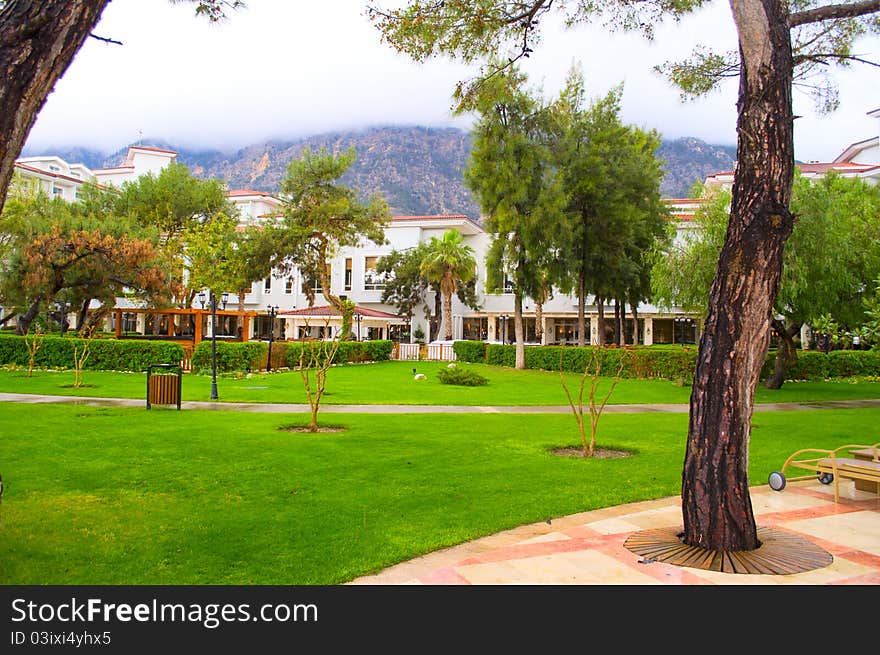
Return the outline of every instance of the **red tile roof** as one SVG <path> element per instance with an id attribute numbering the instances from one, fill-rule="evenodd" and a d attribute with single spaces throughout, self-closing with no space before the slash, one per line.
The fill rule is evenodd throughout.
<path id="1" fill-rule="evenodd" d="M 234 197 L 245 196 L 249 196 L 253 195 L 267 197 L 273 197 L 272 194 L 260 191 L 253 190 L 247 189 L 239 189 L 227 191 L 227 196 Z"/>
<path id="2" fill-rule="evenodd" d="M 450 215 L 405 215 L 393 216 L 392 219 L 396 221 L 401 220 L 473 220 L 466 215 L 460 214 L 452 214 Z"/>
<path id="3" fill-rule="evenodd" d="M 81 184 L 91 184 L 99 188 L 107 188 L 102 185 L 94 183 L 88 180 L 46 170 L 26 164 L 16 162 L 13 166 L 45 175 L 51 177 L 70 181 Z"/>
<path id="4" fill-rule="evenodd" d="M 328 305 L 323 306 L 309 307 L 304 309 L 282 310 L 278 312 L 278 316 L 305 316 L 322 317 L 339 316 L 340 312 L 335 308 Z M 400 316 L 378 310 L 356 306 L 354 312 L 360 314 L 365 317 L 391 319 L 400 319 Z"/>
<path id="5" fill-rule="evenodd" d="M 878 168 L 879 166 L 875 164 L 862 164 L 851 162 L 833 162 L 829 163 L 818 163 L 796 164 L 797 168 L 804 173 L 825 173 L 830 171 L 851 172 L 863 172 Z"/>
<path id="6" fill-rule="evenodd" d="M 665 203 L 673 205 L 694 204 L 700 204 L 704 201 L 702 199 L 688 198 L 684 198 L 678 199 L 672 198 L 674 199 L 664 199 Z"/>
<path id="7" fill-rule="evenodd" d="M 129 150 L 135 149 L 149 151 L 158 152 L 177 155 L 178 153 L 175 151 L 161 148 L 146 146 L 137 145 L 129 146 Z"/>

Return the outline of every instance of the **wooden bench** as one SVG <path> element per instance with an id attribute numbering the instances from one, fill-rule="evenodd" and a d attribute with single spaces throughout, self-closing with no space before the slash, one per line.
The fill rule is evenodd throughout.
<path id="1" fill-rule="evenodd" d="M 787 459 L 780 471 L 775 471 L 770 474 L 768 481 L 771 488 L 780 492 L 786 485 L 785 473 L 790 467 L 810 471 L 814 474 L 788 478 L 793 481 L 807 479 L 816 476 L 822 484 L 834 484 L 834 494 L 835 502 L 839 502 L 839 480 L 848 478 L 856 483 L 864 483 L 867 488 L 860 486 L 856 488 L 876 492 L 880 496 L 880 442 L 871 446 L 853 444 L 842 446 L 833 450 L 817 449 L 803 449 L 796 452 Z M 841 452 L 853 456 L 840 456 Z"/>
<path id="2" fill-rule="evenodd" d="M 872 447 L 873 448 L 858 449 L 850 451 L 850 455 L 859 460 L 872 461 L 876 462 L 880 461 L 880 448 Z M 874 492 L 880 494 L 880 483 L 867 481 L 860 479 L 855 479 L 855 488 L 864 491 Z"/>

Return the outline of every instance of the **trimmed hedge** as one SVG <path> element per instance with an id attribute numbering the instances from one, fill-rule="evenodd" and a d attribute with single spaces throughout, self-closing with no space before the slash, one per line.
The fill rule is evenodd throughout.
<path id="1" fill-rule="evenodd" d="M 616 372 L 622 360 L 623 366 L 621 376 L 625 378 L 658 378 L 691 380 L 695 369 L 697 352 L 696 348 L 670 349 L 604 347 L 600 349 L 602 353 L 602 370 L 609 373 Z M 528 346 L 525 350 L 526 368 L 558 371 L 561 365 L 564 371 L 582 373 L 588 365 L 592 354 L 596 347 L 546 346 Z M 487 363 L 511 367 L 515 365 L 515 345 L 488 344 L 486 358 Z"/>
<path id="2" fill-rule="evenodd" d="M 828 378 L 860 376 L 880 376 L 880 351 L 835 350 L 826 354 L 819 351 L 798 351 L 797 355 L 797 364 L 788 372 L 788 378 L 795 380 L 818 380 Z M 762 377 L 772 372 L 775 358 L 775 352 L 770 352 L 762 372 Z"/>
<path id="3" fill-rule="evenodd" d="M 229 342 L 217 340 L 216 345 L 217 372 L 258 371 L 265 367 L 268 353 L 268 344 L 259 341 L 239 342 Z M 200 342 L 193 352 L 192 361 L 192 368 L 194 372 L 198 372 L 210 369 L 212 364 L 212 343 L 209 338 Z"/>
<path id="4" fill-rule="evenodd" d="M 84 365 L 87 370 L 144 371 L 149 365 L 162 364 L 179 365 L 184 356 L 184 348 L 176 342 L 105 339 L 97 338 L 90 341 L 90 354 Z M 74 367 L 74 345 L 81 345 L 85 340 L 73 337 L 64 337 L 47 335 L 36 355 L 35 365 L 42 368 L 67 369 Z M 29 353 L 23 336 L 4 335 L 0 342 L 0 363 L 29 366 Z"/>
<path id="5" fill-rule="evenodd" d="M 672 348 L 649 346 L 612 347 L 604 347 L 603 371 L 616 372 L 620 358 L 624 357 L 623 378 L 659 378 L 691 382 L 696 367 L 697 347 Z M 805 380 L 859 376 L 880 376 L 880 351 L 837 350 L 827 354 L 817 351 L 798 351 L 798 362 L 789 373 L 788 379 Z M 592 347 L 560 346 L 525 346 L 526 368 L 559 371 L 561 356 L 563 371 L 582 373 L 587 365 Z M 457 341 L 453 346 L 458 360 L 510 367 L 515 366 L 515 345 L 487 344 L 483 342 Z M 775 351 L 770 351 L 760 377 L 765 378 L 773 369 Z"/>
<path id="6" fill-rule="evenodd" d="M 389 361 L 393 348 L 393 342 L 389 340 L 374 340 L 372 341 L 345 341 L 341 342 L 333 360 L 333 364 L 340 364 L 373 361 Z M 290 368 L 299 368 L 300 354 L 303 346 L 302 342 L 288 342 L 286 353 L 286 365 Z M 329 346 L 329 342 L 316 342 L 325 343 Z"/>
<path id="7" fill-rule="evenodd" d="M 487 344 L 482 341 L 466 341 L 462 340 L 453 342 L 453 350 L 458 361 L 477 363 L 486 363 L 487 359 Z"/>

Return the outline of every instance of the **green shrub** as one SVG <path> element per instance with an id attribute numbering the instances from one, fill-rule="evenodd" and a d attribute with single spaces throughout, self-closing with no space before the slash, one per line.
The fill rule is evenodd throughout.
<path id="1" fill-rule="evenodd" d="M 622 378 L 656 378 L 678 380 L 691 383 L 696 365 L 697 348 L 688 347 L 675 349 L 648 347 L 618 347 L 610 346 L 602 349 L 602 372 L 615 373 L 623 360 Z M 583 373 L 590 361 L 594 346 L 525 346 L 525 368 L 557 371 L 562 370 L 568 372 Z M 515 365 L 515 345 L 488 344 L 485 361 L 491 364 L 511 367 Z"/>
<path id="2" fill-rule="evenodd" d="M 268 344 L 256 341 L 242 342 L 229 342 L 216 340 L 216 360 L 218 372 L 256 371 L 265 368 L 268 352 Z M 210 370 L 212 365 L 212 344 L 211 339 L 201 341 L 193 352 L 192 361 L 192 368 L 194 372 Z"/>
<path id="3" fill-rule="evenodd" d="M 487 344 L 482 341 L 468 341 L 462 340 L 453 342 L 453 350 L 458 361 L 477 363 L 485 363 L 487 360 Z"/>
<path id="4" fill-rule="evenodd" d="M 465 386 L 482 386 L 488 384 L 488 379 L 475 372 L 457 366 L 453 366 L 442 369 L 438 372 L 438 377 L 441 383 L 445 384 Z"/>
<path id="5" fill-rule="evenodd" d="M 149 365 L 160 364 L 179 365 L 184 356 L 184 348 L 176 342 L 145 340 L 120 340 L 108 338 L 91 339 L 89 356 L 83 368 L 91 370 L 144 371 Z M 74 367 L 73 355 L 74 345 L 82 344 L 84 340 L 78 338 L 48 335 L 36 355 L 35 365 L 42 368 L 65 369 Z M 13 364 L 27 366 L 29 357 L 27 347 L 22 336 L 6 335 L 0 341 L 0 364 Z"/>
<path id="6" fill-rule="evenodd" d="M 372 341 L 342 341 L 333 359 L 333 364 L 340 364 L 373 361 L 389 361 L 393 348 L 393 342 L 389 340 L 376 340 Z M 285 365 L 292 368 L 298 368 L 302 349 L 302 342 L 287 342 L 286 347 Z M 327 344 L 330 348 L 331 342 L 319 342 Z"/>
<path id="7" fill-rule="evenodd" d="M 829 352 L 827 356 L 829 363 L 829 377 L 873 376 L 880 375 L 880 354 L 872 351 L 839 350 Z"/>
<path id="8" fill-rule="evenodd" d="M 395 344 L 389 340 L 375 340 L 373 341 L 360 342 L 366 361 L 389 361 Z"/>
<path id="9" fill-rule="evenodd" d="M 797 350 L 797 363 L 788 371 L 787 378 L 794 380 L 820 380 L 830 378 L 843 378 L 857 376 L 875 376 L 880 375 L 880 352 L 874 351 L 839 350 L 824 353 L 816 350 L 804 351 Z M 761 374 L 762 379 L 770 375 L 774 368 L 776 352 L 772 349 L 769 353 Z"/>

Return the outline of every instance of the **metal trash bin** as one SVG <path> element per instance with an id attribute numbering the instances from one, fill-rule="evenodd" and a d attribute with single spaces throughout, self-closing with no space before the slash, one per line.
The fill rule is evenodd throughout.
<path id="1" fill-rule="evenodd" d="M 146 408 L 150 409 L 152 405 L 176 405 L 178 410 L 181 410 L 182 367 L 169 364 L 155 364 L 147 367 L 147 385 Z M 164 372 L 154 373 L 152 369 L 163 369 Z"/>

